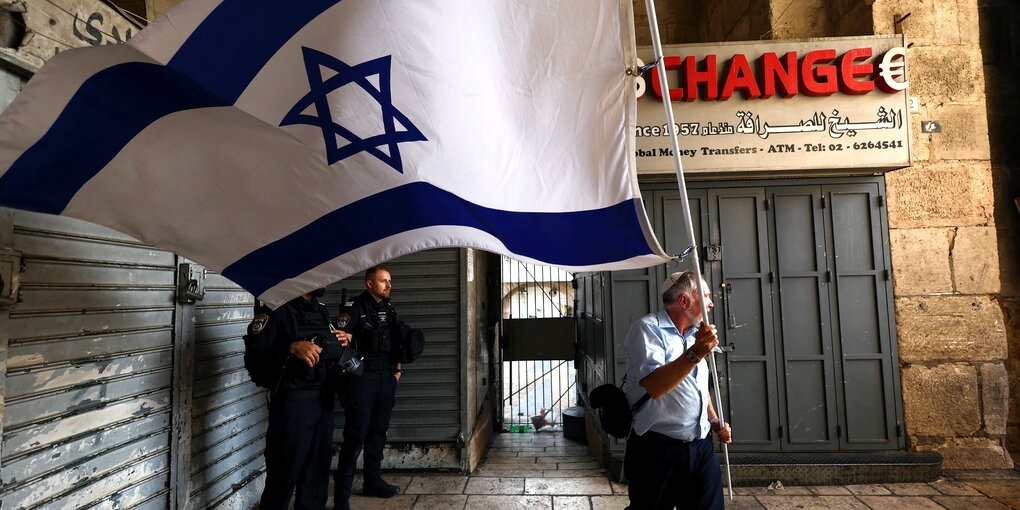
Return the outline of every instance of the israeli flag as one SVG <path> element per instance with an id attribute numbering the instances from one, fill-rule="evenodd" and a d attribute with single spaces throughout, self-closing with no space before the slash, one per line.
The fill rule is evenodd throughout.
<path id="1" fill-rule="evenodd" d="M 214 268 L 272 306 L 397 256 L 435 247 L 473 247 L 574 271 L 640 268 L 667 260 L 650 230 L 637 185 L 634 159 L 635 85 L 625 70 L 635 63 L 629 0 L 188 0 L 123 45 L 69 51 L 56 56 L 33 78 L 0 119 L 0 205 L 74 217 L 105 225 Z"/>

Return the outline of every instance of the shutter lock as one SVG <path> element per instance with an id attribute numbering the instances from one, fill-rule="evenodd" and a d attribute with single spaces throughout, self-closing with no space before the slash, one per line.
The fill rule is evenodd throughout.
<path id="1" fill-rule="evenodd" d="M 22 271 L 22 264 L 21 253 L 10 250 L 4 250 L 0 252 L 0 309 L 8 309 L 12 307 L 19 301 L 20 281 L 20 274 Z"/>
<path id="2" fill-rule="evenodd" d="M 194 264 L 186 263 L 179 264 L 177 292 L 178 302 L 185 304 L 193 303 L 204 298 L 205 292 L 205 285 L 206 270 L 202 267 Z"/>

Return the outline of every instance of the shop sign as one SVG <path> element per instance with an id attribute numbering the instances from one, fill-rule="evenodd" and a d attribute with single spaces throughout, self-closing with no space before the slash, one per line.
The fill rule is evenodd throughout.
<path id="1" fill-rule="evenodd" d="M 12 4 L 8 8 L 19 15 L 19 23 L 24 23 L 25 35 L 13 55 L 37 66 L 56 54 L 73 48 L 121 43 L 129 39 L 141 29 L 139 25 L 109 3 L 98 0 L 47 0 Z M 2 5 L 7 0 L 0 0 Z"/>
<path id="2" fill-rule="evenodd" d="M 664 47 L 666 72 L 685 172 L 711 174 L 869 173 L 910 166 L 906 52 L 902 35 L 865 37 L 726 43 L 711 45 L 674 45 Z M 637 80 L 636 153 L 639 173 L 670 173 L 674 171 L 671 146 L 661 99 L 667 93 L 660 87 L 657 69 L 649 68 Z M 638 55 L 645 63 L 654 60 L 650 48 L 639 48 Z"/>

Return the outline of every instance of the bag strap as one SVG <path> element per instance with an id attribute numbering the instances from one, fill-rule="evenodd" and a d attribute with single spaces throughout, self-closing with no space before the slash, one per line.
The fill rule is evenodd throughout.
<path id="1" fill-rule="evenodd" d="M 631 414 L 633 415 L 637 413 L 646 402 L 650 399 L 650 395 L 646 392 L 631 408 Z"/>
<path id="2" fill-rule="evenodd" d="M 632 406 L 630 408 L 631 414 L 632 416 L 636 414 L 650 398 L 650 396 L 646 391 L 643 396 Z M 625 374 L 622 381 L 620 386 L 621 390 L 627 379 L 627 375 Z"/>

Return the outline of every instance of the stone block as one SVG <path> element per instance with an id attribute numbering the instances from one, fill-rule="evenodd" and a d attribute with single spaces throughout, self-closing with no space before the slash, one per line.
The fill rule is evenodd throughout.
<path id="1" fill-rule="evenodd" d="M 1000 436 L 1006 434 L 1009 403 L 1009 392 L 1008 375 L 1004 364 L 989 364 L 981 365 L 980 370 L 982 407 L 985 432 L 991 436 Z"/>
<path id="2" fill-rule="evenodd" d="M 986 160 L 990 158 L 990 148 L 988 136 L 987 113 L 984 102 L 976 104 L 949 104 L 929 106 L 931 118 L 926 120 L 940 120 L 943 132 L 931 134 L 929 148 L 931 161 L 948 160 Z"/>
<path id="3" fill-rule="evenodd" d="M 933 2 L 936 15 L 936 42 L 940 44 L 967 44 L 978 45 L 980 41 L 978 3 L 971 0 L 942 0 Z"/>
<path id="4" fill-rule="evenodd" d="M 773 39 L 793 39 L 817 37 L 824 37 L 829 35 L 829 17 L 832 7 L 827 0 L 770 0 L 771 19 L 773 20 L 772 35 Z"/>
<path id="5" fill-rule="evenodd" d="M 998 294 L 1000 290 L 999 260 L 997 251 L 998 241 L 995 227 L 961 227 L 957 231 L 950 253 L 955 287 L 956 292 L 963 294 Z"/>
<path id="6" fill-rule="evenodd" d="M 1014 465 L 1006 452 L 1002 447 L 998 440 L 987 438 L 949 438 L 942 442 L 918 446 L 918 451 L 936 451 L 943 456 L 943 469 L 1010 469 Z"/>
<path id="7" fill-rule="evenodd" d="M 959 103 L 978 102 L 984 100 L 984 78 L 980 46 L 926 46 L 910 48 L 907 54 L 909 87 L 908 92 L 911 96 L 917 96 L 922 104 L 932 105 L 946 103 Z"/>
<path id="8" fill-rule="evenodd" d="M 911 134 L 911 142 L 910 149 L 911 161 L 913 165 L 922 164 L 930 160 L 930 154 L 929 145 L 931 141 L 931 135 L 922 132 L 921 127 L 920 119 L 930 119 L 927 106 L 922 104 L 918 104 L 918 111 L 909 113 Z"/>
<path id="9" fill-rule="evenodd" d="M 888 209 L 890 228 L 895 229 L 946 226 L 946 227 L 988 225 L 993 221 L 994 205 L 990 164 L 986 162 L 941 162 L 932 164 L 923 164 L 887 173 Z"/>
<path id="10" fill-rule="evenodd" d="M 920 229 L 900 229 L 890 230 L 890 248 L 892 259 L 894 293 L 898 296 L 952 292 L 952 283 L 949 252 L 953 231 L 945 228 L 924 228 Z"/>
<path id="11" fill-rule="evenodd" d="M 964 0 L 879 0 L 873 3 L 874 34 L 894 34 L 894 16 L 902 16 L 911 12 L 911 16 L 902 23 L 902 27 L 909 41 L 921 46 L 940 44 L 978 44 L 978 14 L 976 2 Z"/>
<path id="12" fill-rule="evenodd" d="M 1002 228 L 1002 225 L 997 224 L 997 242 L 1000 282 L 1000 296 L 1007 297 L 1020 297 L 1020 241 L 1020 228 L 1010 229 Z"/>
<path id="13" fill-rule="evenodd" d="M 937 40 L 937 15 L 933 1 L 904 0 L 877 0 L 872 7 L 875 34 L 891 34 L 895 33 L 894 21 L 908 13 L 912 14 L 902 25 L 904 32 L 908 34 L 907 40 L 918 46 L 926 46 L 934 44 Z"/>
<path id="14" fill-rule="evenodd" d="M 903 389 L 904 416 L 907 433 L 912 436 L 935 436 L 940 437 L 951 436 L 970 436 L 980 428 L 980 416 L 977 371 L 973 366 L 962 364 L 944 364 L 931 368 L 920 366 L 907 367 L 902 370 Z"/>
<path id="15" fill-rule="evenodd" d="M 1001 308 L 997 303 L 984 297 L 950 296 L 927 296 L 921 297 L 896 298 L 895 303 L 899 355 L 902 360 L 913 363 L 944 361 L 1001 361 L 1007 357 L 1007 345 Z"/>

